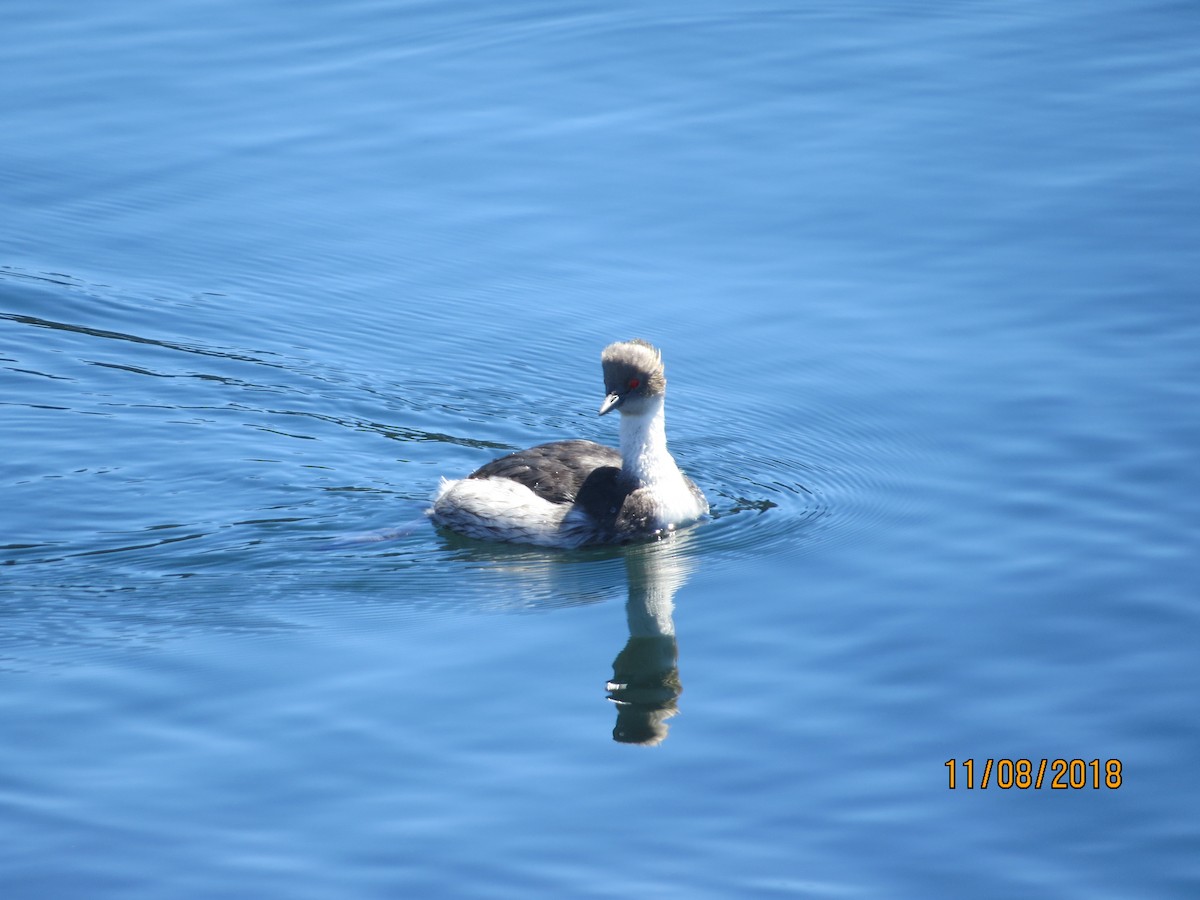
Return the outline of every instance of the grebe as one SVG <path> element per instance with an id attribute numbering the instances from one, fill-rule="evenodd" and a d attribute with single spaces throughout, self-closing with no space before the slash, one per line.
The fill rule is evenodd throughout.
<path id="1" fill-rule="evenodd" d="M 443 479 L 429 514 L 435 524 L 474 538 L 566 548 L 650 539 L 696 521 L 709 511 L 703 492 L 679 469 L 667 448 L 664 409 L 666 382 L 660 351 L 646 341 L 637 339 L 610 344 L 601 355 L 606 396 L 598 411 L 601 416 L 615 409 L 620 412 L 620 451 L 586 440 L 557 441 L 518 451 L 491 461 L 460 481 Z"/>

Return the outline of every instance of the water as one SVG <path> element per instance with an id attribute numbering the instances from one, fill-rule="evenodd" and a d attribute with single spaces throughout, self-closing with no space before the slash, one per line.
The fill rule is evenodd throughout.
<path id="1" fill-rule="evenodd" d="M 779 896 L 1192 897 L 1200 885 L 1196 804 L 1197 477 L 1200 318 L 1196 306 L 1200 54 L 1191 4 L 844 5 L 231 3 L 9 3 L 0 72 L 0 423 L 7 452 L 0 474 L 0 892 L 6 897 Z M 421 518 L 440 475 L 460 475 L 507 449 L 567 436 L 614 441 L 614 423 L 597 417 L 600 347 L 636 334 L 662 345 L 668 367 L 671 449 L 714 504 L 714 521 L 661 545 L 564 553 L 490 546 L 437 534 Z M 1119 789 L 965 789 L 963 759 L 1121 760 Z"/>

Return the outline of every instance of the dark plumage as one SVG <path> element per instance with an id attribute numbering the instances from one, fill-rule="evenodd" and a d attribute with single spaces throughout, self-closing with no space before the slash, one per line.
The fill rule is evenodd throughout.
<path id="1" fill-rule="evenodd" d="M 623 460 L 617 450 L 587 440 L 565 440 L 547 443 L 512 453 L 489 462 L 467 477 L 474 479 L 497 477 L 510 479 L 524 485 L 540 497 L 552 503 L 569 504 L 575 502 L 589 475 L 596 469 L 611 468 L 618 473 Z"/>
<path id="2" fill-rule="evenodd" d="M 636 539 L 660 530 L 653 523 L 653 502 L 647 490 L 622 473 L 620 452 L 612 448 L 587 440 L 564 440 L 544 444 L 512 453 L 489 462 L 467 477 L 472 479 L 505 478 L 522 484 L 539 497 L 551 503 L 571 505 L 585 512 L 598 530 L 593 542 Z M 700 503 L 705 503 L 703 494 L 691 479 L 684 475 L 687 486 Z"/>

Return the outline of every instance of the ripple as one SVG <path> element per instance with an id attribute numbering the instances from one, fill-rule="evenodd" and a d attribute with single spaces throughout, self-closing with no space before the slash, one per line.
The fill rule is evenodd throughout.
<path id="1" fill-rule="evenodd" d="M 522 359 L 490 342 L 486 350 L 452 336 L 432 351 L 402 361 L 392 379 L 378 377 L 380 357 L 297 347 L 250 331 L 225 330 L 220 345 L 205 337 L 224 305 L 178 307 L 163 321 L 160 302 L 119 297 L 120 321 L 104 321 L 106 289 L 90 288 L 89 318 L 43 317 L 35 297 L 0 321 L 5 328 L 38 330 L 38 352 L 55 367 L 30 366 L 75 379 L 38 397 L 65 400 L 83 412 L 102 405 L 108 422 L 91 447 L 80 447 L 69 416 L 28 422 L 27 437 L 50 452 L 37 462 L 37 481 L 12 485 L 33 509 L 50 494 L 43 481 L 58 479 L 79 512 L 4 547 L 9 585 L 64 595 L 129 587 L 148 603 L 167 602 L 186 622 L 190 603 L 240 604 L 248 621 L 288 622 L 330 616 L 350 602 L 384 615 L 534 610 L 601 602 L 624 592 L 626 547 L 565 552 L 482 543 L 438 534 L 422 516 L 440 476 L 464 473 L 507 449 L 569 436 L 615 444 L 615 423 L 595 416 L 599 347 L 593 327 L 564 319 Z M 709 415 L 706 394 L 717 374 L 695 356 L 703 347 L 681 336 L 667 363 L 673 379 L 669 426 L 674 454 L 711 500 L 711 519 L 666 540 L 681 562 L 741 570 L 766 557 L 800 557 L 885 525 L 902 505 L 902 470 L 914 446 L 881 398 L 851 396 L 844 383 L 870 381 L 870 360 L 836 354 L 821 361 L 830 371 L 789 372 L 765 357 L 761 371 L 720 373 L 724 401 L 737 415 Z M 95 602 L 76 639 L 105 639 L 103 601 Z M 728 352 L 751 359 L 760 349 L 744 340 Z M 39 290 L 76 292 L 78 285 L 45 280 Z M 140 305 L 149 327 L 130 328 Z M 805 399 L 790 405 L 767 402 L 786 395 Z M 126 613 L 113 609 L 114 628 Z"/>
<path id="2" fill-rule="evenodd" d="M 714 520 L 704 527 L 700 543 L 703 554 L 739 564 L 768 556 L 808 554 L 831 542 L 849 543 L 888 523 L 896 513 L 908 437 L 886 427 L 865 430 L 861 423 L 827 416 L 798 435 L 795 421 L 767 414 L 743 435 L 719 432 L 709 442 L 675 441 L 677 457 L 708 494 Z"/>

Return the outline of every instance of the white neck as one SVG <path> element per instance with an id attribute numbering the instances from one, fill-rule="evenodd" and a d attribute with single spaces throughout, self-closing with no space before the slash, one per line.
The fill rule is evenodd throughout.
<path id="1" fill-rule="evenodd" d="M 622 475 L 633 480 L 637 488 L 643 490 L 643 502 L 650 503 L 652 520 L 657 528 L 672 528 L 676 525 L 693 521 L 707 512 L 707 504 L 681 472 L 667 449 L 664 408 L 664 397 L 643 399 L 635 408 L 621 410 L 620 443 L 622 462 Z"/>
<path id="2" fill-rule="evenodd" d="M 640 485 L 653 485 L 669 478 L 679 479 L 679 472 L 674 460 L 667 449 L 665 426 L 664 397 L 660 396 L 643 401 L 645 409 L 635 413 L 622 411 L 620 423 L 620 447 L 623 463 L 623 471 L 634 478 Z"/>

